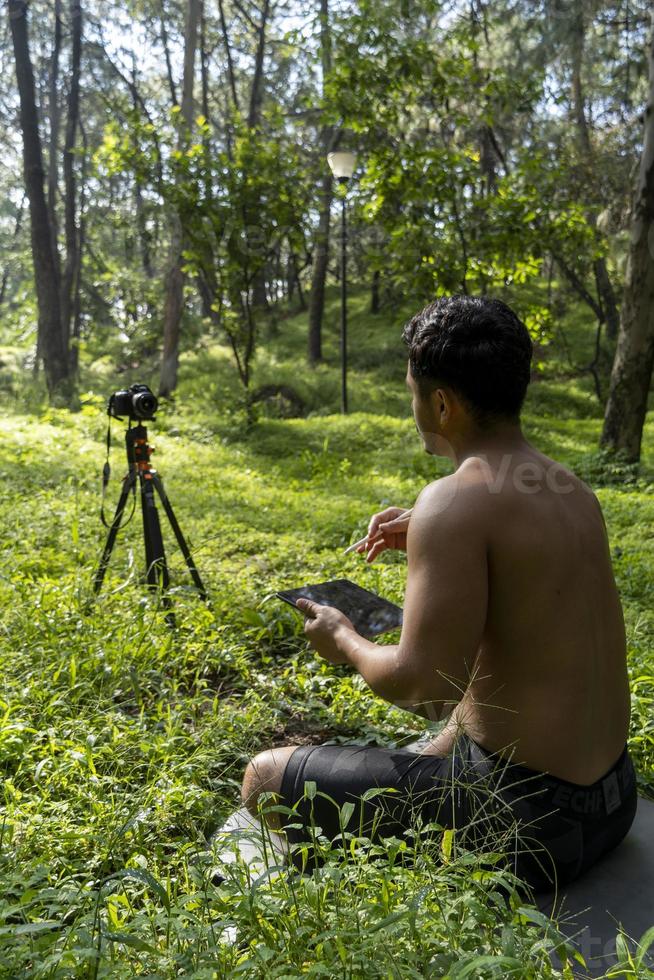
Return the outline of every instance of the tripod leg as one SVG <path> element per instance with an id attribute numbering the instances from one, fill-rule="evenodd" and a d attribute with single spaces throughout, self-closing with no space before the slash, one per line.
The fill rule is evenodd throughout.
<path id="1" fill-rule="evenodd" d="M 168 593 L 169 577 L 160 525 L 152 483 L 152 474 L 140 474 L 141 496 L 146 564 L 146 577 L 148 585 L 153 592 L 161 588 L 162 602 L 165 609 L 170 610 L 171 600 Z M 168 613 L 166 618 L 173 625 L 172 613 Z"/>
<path id="2" fill-rule="evenodd" d="M 124 510 L 130 490 L 134 487 L 135 481 L 135 474 L 131 472 L 125 477 L 119 499 L 103 552 L 94 579 L 94 592 L 97 594 L 101 588 L 110 558 L 117 534 L 121 524 Z"/>
<path id="3" fill-rule="evenodd" d="M 193 581 L 202 599 L 207 601 L 207 593 L 185 539 L 175 515 L 171 504 L 165 492 L 161 478 L 156 474 L 152 474 L 152 480 L 161 500 L 165 512 L 172 528 L 190 574 Z"/>

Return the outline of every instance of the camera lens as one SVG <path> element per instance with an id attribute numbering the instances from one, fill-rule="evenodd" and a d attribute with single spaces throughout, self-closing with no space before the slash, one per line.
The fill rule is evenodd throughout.
<path id="1" fill-rule="evenodd" d="M 148 419 L 152 417 L 157 410 L 158 405 L 158 401 L 156 397 L 151 391 L 138 393 L 133 396 L 132 403 L 133 412 L 135 417 L 143 419 Z"/>

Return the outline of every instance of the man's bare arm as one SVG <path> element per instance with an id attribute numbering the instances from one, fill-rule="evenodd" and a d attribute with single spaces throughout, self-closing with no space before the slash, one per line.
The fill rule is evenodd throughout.
<path id="1" fill-rule="evenodd" d="M 431 485 L 418 498 L 409 526 L 407 543 L 408 571 L 402 635 L 398 646 L 381 646 L 364 639 L 346 626 L 339 628 L 337 642 L 346 659 L 362 675 L 373 691 L 386 700 L 436 721 L 446 717 L 461 699 L 468 685 L 485 626 L 488 595 L 486 541 L 478 510 L 479 497 L 474 488 L 453 492 L 451 477 Z"/>

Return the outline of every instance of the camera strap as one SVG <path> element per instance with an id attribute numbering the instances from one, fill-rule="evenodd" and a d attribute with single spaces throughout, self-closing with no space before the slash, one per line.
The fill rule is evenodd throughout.
<path id="1" fill-rule="evenodd" d="M 104 526 L 108 528 L 111 526 L 106 521 L 104 509 L 106 497 L 106 493 L 110 477 L 111 470 L 110 463 L 111 431 L 111 417 L 108 415 L 108 422 L 106 440 L 106 459 L 103 467 L 102 476 L 101 511 L 101 520 Z"/>
<path id="2" fill-rule="evenodd" d="M 108 529 L 112 528 L 113 522 L 108 523 L 105 516 L 105 508 L 106 494 L 111 472 L 110 461 L 111 435 L 111 416 L 109 413 L 106 440 L 106 459 L 103 467 L 102 474 L 101 509 L 100 515 L 102 523 Z M 126 521 L 121 521 L 121 527 L 126 525 L 133 517 L 136 505 L 135 488 L 133 488 L 134 494 L 134 499 L 131 513 Z"/>

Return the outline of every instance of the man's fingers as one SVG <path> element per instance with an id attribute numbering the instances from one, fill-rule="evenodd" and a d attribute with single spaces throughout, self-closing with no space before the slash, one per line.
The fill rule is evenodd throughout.
<path id="1" fill-rule="evenodd" d="M 370 549 L 366 557 L 366 561 L 369 563 L 373 561 L 378 555 L 386 549 L 386 544 L 382 541 L 377 541 Z"/>
<path id="2" fill-rule="evenodd" d="M 408 525 L 408 518 L 395 518 L 379 525 L 379 530 L 383 532 L 395 532 L 406 529 Z"/>
<path id="3" fill-rule="evenodd" d="M 320 607 L 318 604 L 306 598 L 298 598 L 296 601 L 296 607 L 301 611 L 311 618 L 315 618 Z"/>

